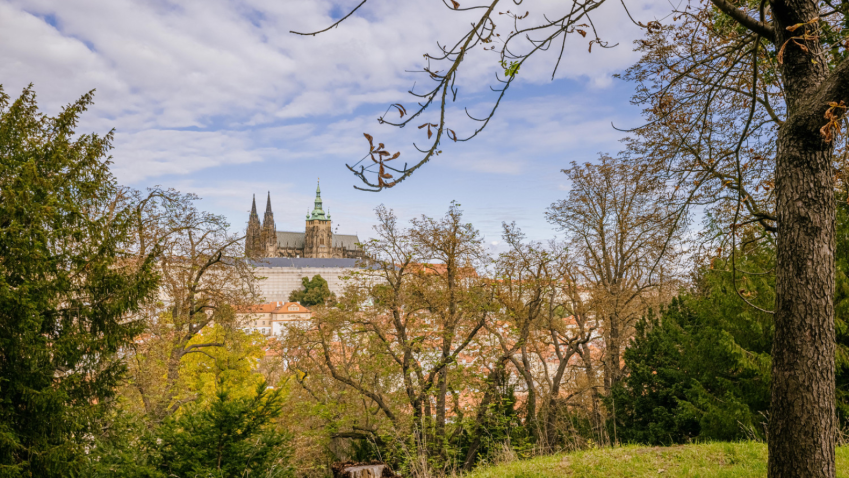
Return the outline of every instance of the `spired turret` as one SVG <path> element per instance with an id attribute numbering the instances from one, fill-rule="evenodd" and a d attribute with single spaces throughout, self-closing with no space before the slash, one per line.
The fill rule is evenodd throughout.
<path id="1" fill-rule="evenodd" d="M 307 220 L 330 221 L 330 217 L 329 213 L 325 214 L 323 210 L 323 203 L 321 197 L 320 184 L 317 184 L 316 197 L 314 203 L 314 208 L 312 212 L 307 215 Z"/>
<path id="2" fill-rule="evenodd" d="M 305 257 L 326 258 L 333 257 L 331 222 L 330 216 L 323 211 L 323 203 L 321 197 L 320 184 L 317 184 L 316 197 L 314 203 L 314 209 L 307 217 L 306 221 L 304 253 Z"/>
<path id="3" fill-rule="evenodd" d="M 261 246 L 264 252 L 262 256 L 269 257 L 274 257 L 276 254 L 277 245 L 276 224 L 275 224 L 272 210 L 270 196 L 270 190 L 268 193 L 267 205 L 262 224 L 261 241 L 260 240 Z"/>
<path id="4" fill-rule="evenodd" d="M 251 257 L 262 257 L 263 255 L 262 229 L 256 208 L 255 195 L 252 204 L 251 214 L 249 218 L 245 241 L 245 255 Z"/>

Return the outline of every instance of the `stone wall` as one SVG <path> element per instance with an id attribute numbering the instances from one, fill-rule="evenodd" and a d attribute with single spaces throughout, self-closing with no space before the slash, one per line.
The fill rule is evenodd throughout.
<path id="1" fill-rule="evenodd" d="M 340 297 L 344 290 L 344 284 L 341 277 L 351 272 L 350 268 L 328 267 L 316 267 L 294 268 L 270 267 L 271 268 L 257 267 L 255 271 L 258 276 L 268 277 L 258 283 L 265 302 L 280 301 L 288 301 L 291 291 L 302 289 L 302 278 L 307 277 L 311 279 L 314 275 L 319 275 L 326 280 L 331 291 Z"/>

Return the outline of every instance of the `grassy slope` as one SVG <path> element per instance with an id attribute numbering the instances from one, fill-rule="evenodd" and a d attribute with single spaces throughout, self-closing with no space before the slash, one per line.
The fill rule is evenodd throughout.
<path id="1" fill-rule="evenodd" d="M 766 477 L 766 444 L 744 442 L 740 443 L 717 443 L 669 447 L 626 446 L 614 449 L 598 449 L 561 455 L 549 456 L 488 467 L 482 467 L 465 478 L 624 478 L 665 477 L 735 478 Z M 849 447 L 842 447 L 837 449 L 837 477 L 849 478 Z"/>

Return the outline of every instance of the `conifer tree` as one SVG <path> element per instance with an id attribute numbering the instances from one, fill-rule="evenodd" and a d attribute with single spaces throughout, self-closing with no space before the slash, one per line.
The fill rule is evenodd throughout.
<path id="1" fill-rule="evenodd" d="M 0 88 L 0 476 L 69 476 L 81 465 L 83 450 L 97 416 L 112 395 L 125 367 L 115 358 L 140 330 L 140 324 L 130 318 L 140 305 L 156 288 L 156 276 L 150 271 L 154 253 L 131 260 L 123 254 L 132 207 L 124 205 L 109 169 L 112 132 L 102 136 L 95 134 L 76 135 L 74 130 L 82 113 L 92 104 L 92 91 L 63 109 L 55 118 L 38 113 L 35 93 L 30 85 L 14 103 Z"/>
<path id="2" fill-rule="evenodd" d="M 291 476 L 292 472 L 288 465 L 289 449 L 286 445 L 289 440 L 289 436 L 274 429 L 272 420 L 281 414 L 283 398 L 281 389 L 271 390 L 264 381 L 257 386 L 254 396 L 235 399 L 225 390 L 219 389 L 215 399 L 207 409 L 198 403 L 175 418 L 171 417 L 161 428 L 157 442 L 160 446 L 161 463 L 160 470 L 167 476 L 199 476 L 220 478 L 260 476 L 264 478 L 279 478 Z"/>

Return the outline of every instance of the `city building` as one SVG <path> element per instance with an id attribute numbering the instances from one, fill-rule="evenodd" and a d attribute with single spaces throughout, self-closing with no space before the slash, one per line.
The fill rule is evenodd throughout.
<path id="1" fill-rule="evenodd" d="M 284 334 L 287 329 L 292 326 L 304 327 L 309 323 L 312 313 L 308 308 L 296 302 L 288 302 L 276 301 L 247 307 L 238 311 L 236 315 L 241 328 L 248 332 L 258 331 L 264 335 L 277 336 Z"/>
<path id="2" fill-rule="evenodd" d="M 276 230 L 271 204 L 270 192 L 269 192 L 265 214 L 262 223 L 259 219 L 254 198 L 246 232 L 245 245 L 246 256 L 254 258 L 311 258 L 334 259 L 356 259 L 363 256 L 362 250 L 359 246 L 359 239 L 356 235 L 346 234 L 333 234 L 330 213 L 323 210 L 320 186 L 317 187 L 313 210 L 307 215 L 304 232 L 286 231 Z"/>

